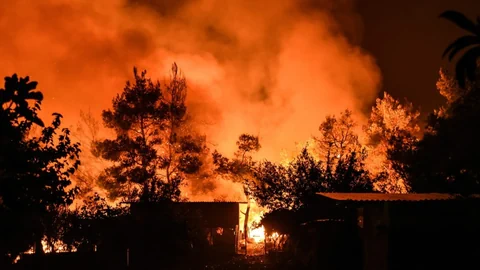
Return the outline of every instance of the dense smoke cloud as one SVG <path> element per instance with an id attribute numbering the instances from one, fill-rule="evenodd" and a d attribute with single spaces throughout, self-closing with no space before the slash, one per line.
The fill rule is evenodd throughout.
<path id="1" fill-rule="evenodd" d="M 282 149 L 294 148 L 294 143 L 304 141 L 317 132 L 319 124 L 327 114 L 336 114 L 347 108 L 360 112 L 375 98 L 380 80 L 379 71 L 373 58 L 354 44 L 361 39 L 361 21 L 355 11 L 351 1 L 299 1 L 253 0 L 223 1 L 219 0 L 177 1 L 146 0 L 138 1 L 107 0 L 99 1 L 69 0 L 52 0 L 38 1 L 19 0 L 0 2 L 0 30 L 2 34 L 0 75 L 10 75 L 16 72 L 22 76 L 27 75 L 40 82 L 39 87 L 45 94 L 44 114 L 56 111 L 64 114 L 66 123 L 75 124 L 80 110 L 89 108 L 98 116 L 102 109 L 108 108 L 114 95 L 122 90 L 126 80 L 131 79 L 133 66 L 147 70 L 152 78 L 166 79 L 170 66 L 175 60 L 186 76 L 190 87 L 188 99 L 189 113 L 194 116 L 201 130 L 206 133 L 211 146 L 228 155 L 233 152 L 239 133 L 251 133 L 260 136 L 262 143 L 261 157 L 278 160 Z"/>

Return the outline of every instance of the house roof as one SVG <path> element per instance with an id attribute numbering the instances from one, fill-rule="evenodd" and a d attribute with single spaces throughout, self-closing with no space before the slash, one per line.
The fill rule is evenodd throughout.
<path id="1" fill-rule="evenodd" d="M 183 204 L 246 204 L 249 202 L 243 201 L 190 201 L 170 202 L 143 202 L 133 201 L 129 201 L 127 202 L 123 202 L 123 204 L 160 204 L 164 203 Z"/>
<path id="2" fill-rule="evenodd" d="M 455 195 L 443 193 L 421 193 L 399 194 L 370 193 L 318 193 L 316 194 L 326 198 L 338 201 L 351 201 L 374 202 L 404 201 L 418 202 L 416 201 L 435 201 L 454 200 L 460 198 L 458 195 Z"/>
<path id="3" fill-rule="evenodd" d="M 318 220 L 308 221 L 310 222 L 301 223 L 300 225 L 304 226 L 309 224 L 322 223 L 330 223 L 339 222 L 343 222 L 346 220 L 342 219 L 316 219 Z"/>

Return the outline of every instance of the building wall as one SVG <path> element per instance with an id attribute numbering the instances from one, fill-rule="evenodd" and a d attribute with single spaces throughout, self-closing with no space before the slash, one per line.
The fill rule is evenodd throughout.
<path id="1" fill-rule="evenodd" d="M 220 257 L 224 255 L 231 255 L 235 253 L 236 240 L 235 235 L 235 229 L 239 221 L 239 203 L 213 202 L 187 202 L 185 203 L 134 204 L 131 208 L 133 222 L 132 226 L 131 257 L 132 265 L 139 267 L 161 263 L 170 260 L 174 261 L 180 258 L 197 258 Z"/>
<path id="2" fill-rule="evenodd" d="M 392 224 L 390 229 L 391 247 L 391 260 L 390 269 L 425 269 L 425 267 L 438 269 L 451 268 L 458 268 L 462 264 L 466 266 L 476 260 L 480 251 L 477 244 L 479 240 L 479 221 L 475 214 L 477 207 L 467 202 L 447 201 L 432 201 L 434 202 L 411 203 L 398 204 L 391 207 L 391 214 Z"/>
<path id="3" fill-rule="evenodd" d="M 429 202 L 387 202 L 367 203 L 357 208 L 364 209 L 358 213 L 359 218 L 363 214 L 363 227 L 359 229 L 364 248 L 364 270 L 382 270 L 386 269 L 393 270 L 408 269 L 412 270 L 457 268 L 461 265 L 468 265 L 474 262 L 480 253 L 480 249 L 477 244 L 480 240 L 479 228 L 478 207 L 469 203 L 450 201 L 433 201 Z"/>
<path id="4" fill-rule="evenodd" d="M 359 227 L 359 233 L 363 243 L 363 269 L 367 270 L 386 270 L 388 266 L 388 233 L 386 230 L 386 226 L 388 226 L 388 213 L 386 210 L 386 205 L 383 203 L 375 203 L 373 204 L 368 204 L 360 208 L 360 218 L 363 211 L 363 228 Z"/>

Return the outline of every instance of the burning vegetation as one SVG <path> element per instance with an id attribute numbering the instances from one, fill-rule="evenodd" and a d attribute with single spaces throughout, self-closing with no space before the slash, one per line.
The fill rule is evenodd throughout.
<path id="1" fill-rule="evenodd" d="M 100 125 L 90 114 L 84 114 L 76 132 L 84 147 L 84 156 L 69 156 L 70 160 L 87 159 L 85 164 L 76 163 L 72 178 L 76 187 L 69 196 L 77 195 L 76 202 L 71 207 L 54 213 L 66 213 L 53 224 L 60 227 L 50 237 L 48 231 L 36 245 L 43 245 L 43 252 L 75 251 L 82 246 L 82 238 L 73 239 L 66 243 L 62 240 L 71 232 L 61 226 L 68 216 L 81 216 L 83 220 L 114 217 L 124 212 L 118 203 L 127 202 L 178 202 L 195 200 L 195 195 L 216 194 L 212 201 L 239 200 L 248 202 L 240 211 L 237 231 L 239 248 L 247 252 L 249 244 L 253 253 L 263 251 L 267 242 L 278 248 L 287 234 L 272 227 L 267 230 L 262 219 L 266 214 L 284 210 L 297 211 L 305 207 L 317 192 L 366 192 L 375 190 L 385 192 L 407 192 L 409 187 L 392 165 L 395 161 L 387 155 L 398 147 L 405 149 L 419 141 L 418 114 L 410 104 L 403 105 L 386 93 L 383 98 L 377 99 L 369 120 L 363 128 L 359 128 L 350 109 L 343 112 L 338 116 L 327 116 L 319 126 L 319 134 L 303 145 L 299 152 L 279 163 L 256 157 L 262 147 L 259 136 L 243 134 L 238 137 L 237 150 L 231 158 L 206 146 L 208 138 L 195 128 L 194 116 L 189 114 L 187 103 L 187 81 L 177 65 L 173 63 L 170 80 L 162 84 L 147 77 L 146 71 L 139 72 L 134 68 L 134 82 L 127 82 L 123 92 L 112 99 L 113 109 L 104 110 L 102 115 L 104 127 L 114 130 L 110 139 L 103 139 L 99 133 Z M 223 195 L 216 185 L 216 181 L 229 182 L 232 189 Z M 7 83 L 5 91 L 24 86 Z M 73 152 L 79 144 L 66 148 Z M 392 143 L 392 139 L 400 140 L 400 145 Z M 87 130 L 90 136 L 79 135 Z M 89 163 L 97 166 L 92 168 L 88 167 Z M 101 191 L 103 198 L 95 191 Z"/>
<path id="2" fill-rule="evenodd" d="M 324 8 L 308 9 L 294 1 L 266 5 L 252 0 L 226 9 L 222 1 L 182 1 L 168 8 L 175 16 L 151 6 L 149 1 L 110 1 L 106 7 L 75 2 L 68 6 L 62 0 L 37 3 L 18 18 L 8 17 L 7 21 L 22 21 L 20 35 L 15 35 L 3 25 L 1 30 L 12 36 L 15 51 L 3 44 L 0 48 L 6 58 L 0 70 L 8 74 L 10 69 L 31 74 L 45 82 L 45 97 L 28 78 L 6 77 L 4 89 L 0 89 L 0 166 L 0 214 L 13 223 L 2 225 L 5 232 L 26 222 L 17 212 L 24 212 L 30 226 L 6 236 L 0 247 L 6 261 L 14 262 L 21 253 L 96 251 L 107 237 L 114 238 L 110 229 L 115 222 L 128 224 L 133 215 L 126 204 L 139 203 L 158 205 L 199 201 L 222 202 L 243 202 L 229 227 L 202 223 L 202 218 L 184 209 L 177 213 L 166 207 L 153 220 L 163 225 L 162 237 L 149 235 L 136 227 L 141 239 L 164 240 L 174 249 L 189 253 L 194 246 L 213 245 L 215 237 L 234 236 L 237 252 L 282 248 L 317 192 L 368 192 L 403 193 L 420 191 L 477 190 L 477 168 L 454 147 L 449 130 L 465 130 L 464 120 L 475 116 L 477 86 L 473 83 L 464 89 L 442 71 L 437 87 L 447 99 L 446 104 L 430 115 L 425 129 L 421 129 L 420 114 L 412 103 L 399 101 L 387 93 L 377 98 L 368 115 L 360 112 L 374 99 L 379 81 L 378 71 L 371 57 L 349 41 L 341 26 Z M 90 106 L 92 110 L 81 113 L 76 129 L 60 128 L 62 115 L 55 112 L 51 126 L 44 125 L 41 105 L 49 112 L 59 109 L 74 119 L 80 109 Z M 159 74 L 171 59 L 179 59 L 170 66 L 169 77 L 162 80 L 152 79 L 147 71 L 133 68 L 133 78 L 125 73 L 135 63 Z M 31 53 L 47 47 L 53 63 L 43 70 L 37 67 L 42 58 Z M 45 31 L 35 31 L 38 41 L 31 47 L 19 42 L 37 27 L 45 27 Z M 40 11 L 62 13 L 65 9 L 71 11 L 73 18 L 54 17 L 46 21 Z M 79 94 L 78 98 L 55 89 L 63 83 Z M 438 151 L 441 139 L 446 139 L 452 153 Z M 21 68 L 16 65 L 19 55 L 32 55 Z M 80 32 L 52 44 L 61 33 Z M 244 24 L 236 25 L 230 18 L 237 15 Z M 252 9 L 264 9 L 266 13 L 259 17 Z M 448 163 L 451 154 L 457 157 L 458 162 Z M 0 10 L 7 9 L 11 3 L 1 3 Z M 23 7 L 29 3 L 16 0 L 16 5 Z M 165 235 L 165 230 L 182 236 Z M 87 64 L 97 68 L 92 70 L 84 68 Z M 468 145 L 462 144 L 462 150 L 468 151 Z M 120 82 L 129 79 L 123 88 Z M 201 14 L 213 14 L 208 19 Z"/>

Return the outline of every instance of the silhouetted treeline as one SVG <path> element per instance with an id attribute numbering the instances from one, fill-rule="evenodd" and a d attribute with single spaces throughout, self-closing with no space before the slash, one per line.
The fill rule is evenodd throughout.
<path id="1" fill-rule="evenodd" d="M 38 115 L 43 99 L 42 93 L 36 90 L 37 83 L 14 75 L 6 78 L 0 93 L 0 266 L 13 264 L 24 251 L 33 250 L 40 257 L 45 246 L 55 252 L 59 245 L 66 250 L 88 251 L 115 248 L 113 224 L 124 224 L 117 232 L 128 239 L 126 232 L 133 231 L 152 241 L 177 242 L 169 231 L 182 235 L 183 249 L 196 237 L 192 228 L 168 211 L 164 213 L 160 235 L 155 236 L 155 228 L 127 226 L 130 217 L 127 206 L 114 205 L 108 200 L 144 202 L 175 201 L 183 200 L 180 187 L 191 177 L 214 178 L 219 176 L 242 184 L 247 200 L 254 200 L 267 210 L 264 221 L 265 226 L 276 227 L 287 233 L 302 220 L 299 214 L 307 207 L 317 192 L 435 192 L 469 194 L 480 192 L 480 129 L 476 126 L 480 119 L 479 23 L 471 21 L 458 12 L 448 11 L 440 15 L 470 33 L 459 38 L 446 48 L 444 55 L 451 59 L 460 54 L 453 78 L 441 69 L 437 88 L 446 100 L 445 104 L 430 114 L 426 123 L 420 123 L 419 113 L 411 103 L 398 101 L 386 93 L 376 100 L 365 127 L 358 127 L 352 111 L 345 110 L 337 116 L 329 114 L 319 126 L 319 135 L 300 148 L 297 154 L 279 163 L 254 159 L 254 153 L 260 151 L 262 138 L 247 134 L 240 135 L 237 145 L 238 149 L 231 158 L 206 148 L 206 138 L 194 128 L 186 105 L 187 81 L 176 65 L 172 66 L 170 79 L 163 85 L 147 77 L 145 71 L 139 73 L 134 69 L 134 81 L 126 83 L 125 89 L 112 100 L 112 108 L 102 112 L 102 119 L 105 127 L 114 131 L 114 139 L 93 138 L 91 151 L 98 158 L 108 161 L 109 165 L 90 182 L 103 190 L 107 198 L 94 194 L 81 193 L 71 180 L 80 165 L 80 144 L 73 140 L 69 129 L 61 128 L 61 114 L 55 113 L 51 125 L 46 125 Z M 77 208 L 71 207 L 75 198 L 82 202 Z M 177 226 L 184 226 L 181 232 L 176 230 Z M 293 222 L 282 223 L 285 218 Z"/>
<path id="2" fill-rule="evenodd" d="M 3 263 L 12 263 L 19 254 L 35 246 L 37 254 L 43 252 L 41 240 L 53 241 L 56 233 L 51 229 L 52 220 L 59 215 L 72 203 L 77 190 L 71 187 L 70 177 L 75 171 L 79 164 L 78 156 L 80 151 L 79 144 L 71 141 L 69 129 L 60 129 L 62 115 L 55 113 L 51 125 L 46 126 L 38 116 L 43 96 L 40 91 L 35 91 L 38 82 L 30 81 L 28 77 L 20 78 L 15 74 L 5 78 L 4 88 L 0 89 L 0 221 L 0 255 Z"/>

